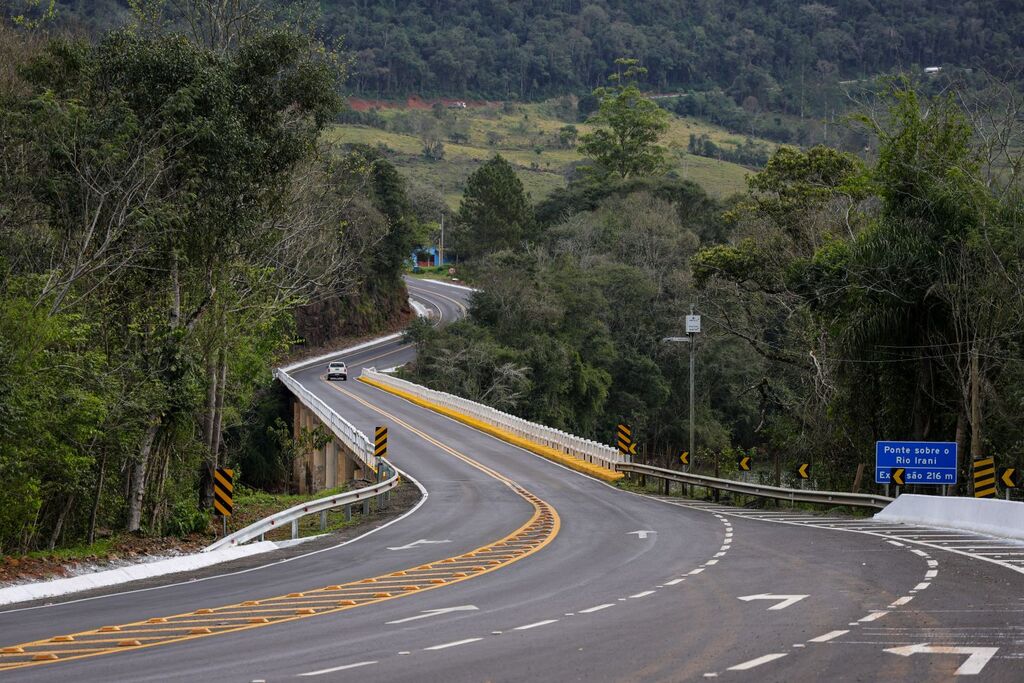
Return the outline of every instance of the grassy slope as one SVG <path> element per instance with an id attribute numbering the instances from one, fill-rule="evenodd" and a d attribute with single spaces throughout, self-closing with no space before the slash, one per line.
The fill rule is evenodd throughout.
<path id="1" fill-rule="evenodd" d="M 567 124 L 552 114 L 550 104 L 515 105 L 513 113 L 505 113 L 497 106 L 458 111 L 451 114 L 468 122 L 468 142 L 462 145 L 445 141 L 445 158 L 438 162 L 428 161 L 421 156 L 422 144 L 418 136 L 356 125 L 335 125 L 326 134 L 326 140 L 337 143 L 364 143 L 372 146 L 385 145 L 391 152 L 391 158 L 403 175 L 421 184 L 438 189 L 452 208 L 457 208 L 466 178 L 485 160 L 499 152 L 516 166 L 522 181 L 534 200 L 542 199 L 554 189 L 565 185 L 565 172 L 568 166 L 583 158 L 575 149 L 560 149 L 552 143 L 558 130 Z M 742 143 L 742 137 L 701 121 L 674 117 L 663 142 L 670 150 L 669 157 L 680 175 L 698 181 L 711 196 L 722 197 L 745 190 L 745 178 L 751 170 L 738 165 L 685 153 L 691 134 L 706 134 L 717 144 L 727 147 Z M 402 113 L 397 110 L 383 110 L 381 114 L 391 122 Z M 591 129 L 587 124 L 574 124 L 582 135 Z M 495 144 L 488 144 L 488 133 L 501 139 Z"/>

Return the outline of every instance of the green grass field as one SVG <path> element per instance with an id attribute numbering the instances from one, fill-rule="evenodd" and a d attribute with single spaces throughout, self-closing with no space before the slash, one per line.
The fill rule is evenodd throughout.
<path id="1" fill-rule="evenodd" d="M 541 200 L 556 188 L 565 186 L 571 165 L 584 159 L 576 149 L 559 143 L 559 129 L 571 124 L 556 115 L 556 105 L 549 103 L 497 105 L 461 110 L 445 110 L 443 119 L 438 119 L 429 111 L 408 111 L 401 109 L 386 109 L 379 111 L 387 123 L 387 130 L 361 125 L 333 125 L 325 134 L 325 139 L 338 145 L 360 143 L 384 149 L 403 176 L 414 182 L 435 189 L 453 209 L 458 206 L 467 177 L 484 161 L 499 153 L 515 166 L 522 182 L 534 201 Z M 694 119 L 674 117 L 662 142 L 668 149 L 670 161 L 680 175 L 698 183 L 712 196 L 720 198 L 746 190 L 745 178 L 752 171 L 736 164 L 686 153 L 690 134 L 706 135 L 718 145 L 728 148 L 743 142 L 743 138 L 712 125 Z M 434 135 L 444 143 L 444 158 L 439 161 L 426 159 L 422 153 L 424 136 L 415 130 L 435 125 Z M 572 123 L 581 135 L 592 129 L 588 124 Z M 451 142 L 452 131 L 459 133 L 458 142 Z"/>

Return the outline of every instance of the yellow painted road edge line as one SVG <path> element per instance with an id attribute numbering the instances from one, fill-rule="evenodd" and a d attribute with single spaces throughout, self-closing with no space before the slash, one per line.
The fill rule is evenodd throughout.
<path id="1" fill-rule="evenodd" d="M 524 449 L 575 470 L 609 483 L 616 482 L 624 477 L 623 473 L 606 469 L 543 445 L 523 438 L 454 410 L 440 405 L 372 379 L 362 376 L 358 380 L 379 389 L 400 397 L 422 407 L 460 422 L 501 440 Z"/>

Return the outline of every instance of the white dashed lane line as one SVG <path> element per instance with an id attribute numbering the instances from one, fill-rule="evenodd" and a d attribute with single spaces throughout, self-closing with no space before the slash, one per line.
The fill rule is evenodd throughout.
<path id="1" fill-rule="evenodd" d="M 594 613 L 595 612 L 615 606 L 613 602 L 600 605 L 578 611 L 579 613 L 584 614 Z"/>
<path id="2" fill-rule="evenodd" d="M 883 617 L 889 613 L 888 611 L 878 611 L 870 614 L 858 620 L 863 623 L 875 621 Z"/>
<path id="3" fill-rule="evenodd" d="M 470 638 L 424 648 L 425 651 L 435 651 L 477 642 L 483 640 L 482 636 L 474 638 Z"/>
<path id="4" fill-rule="evenodd" d="M 377 660 L 371 660 L 333 667 L 316 671 L 298 674 L 301 677 L 308 677 L 317 676 L 370 665 L 378 663 Z"/>
<path id="5" fill-rule="evenodd" d="M 813 638 L 808 641 L 810 643 L 822 643 L 827 642 L 846 634 L 850 632 L 849 630 L 835 630 L 814 638 Z"/>
<path id="6" fill-rule="evenodd" d="M 549 619 L 517 627 L 516 627 L 511 630 L 520 631 L 524 631 L 554 623 L 558 621 L 557 619 Z"/>
<path id="7" fill-rule="evenodd" d="M 771 653 L 728 668 L 729 671 L 745 671 L 784 657 L 789 653 Z"/>

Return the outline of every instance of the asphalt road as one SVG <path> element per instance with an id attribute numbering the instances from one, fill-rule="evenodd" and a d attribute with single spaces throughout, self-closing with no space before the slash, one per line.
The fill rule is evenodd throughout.
<path id="1" fill-rule="evenodd" d="M 80 602 L 0 614 L 0 644 L 14 644 L 95 628 L 341 584 L 439 562 L 505 538 L 529 520 L 536 509 L 516 485 L 556 511 L 544 547 L 492 572 L 429 590 L 301 620 L 66 662 L 50 662 L 0 673 L 0 680 L 187 680 L 270 681 L 290 679 L 384 681 L 676 681 L 718 678 L 741 681 L 928 681 L 949 679 L 956 671 L 990 681 L 1024 681 L 1024 576 L 1011 561 L 996 564 L 941 546 L 941 532 L 895 528 L 889 537 L 868 522 L 840 519 L 832 529 L 809 516 L 790 513 L 754 515 L 701 503 L 641 496 L 607 486 L 359 382 L 324 382 L 323 363 L 292 374 L 366 434 L 378 424 L 388 424 L 390 459 L 429 493 L 417 511 L 351 544 L 239 574 Z M 413 280 L 410 292 L 443 321 L 461 316 L 465 291 Z M 392 367 L 411 359 L 413 351 L 399 341 L 346 356 L 353 378 L 361 366 Z M 1014 545 L 1001 543 L 1006 557 L 1013 557 Z"/>

